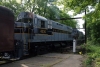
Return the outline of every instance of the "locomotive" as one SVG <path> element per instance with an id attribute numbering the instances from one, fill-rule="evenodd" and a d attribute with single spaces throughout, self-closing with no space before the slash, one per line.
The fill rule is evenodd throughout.
<path id="1" fill-rule="evenodd" d="M 0 32 L 1 30 L 0 37 L 0 56 L 3 58 L 17 58 L 19 59 L 23 57 L 23 56 L 32 55 L 37 55 L 45 53 L 52 50 L 56 50 L 58 48 L 62 48 L 67 47 L 73 44 L 73 38 L 77 39 L 79 34 L 78 30 L 76 29 L 71 28 L 73 27 L 67 26 L 65 25 L 52 20 L 46 18 L 36 14 L 29 12 L 21 12 L 18 16 L 16 21 L 14 21 L 14 15 L 11 10 L 7 9 L 8 8 L 2 7 L 0 5 Z"/>

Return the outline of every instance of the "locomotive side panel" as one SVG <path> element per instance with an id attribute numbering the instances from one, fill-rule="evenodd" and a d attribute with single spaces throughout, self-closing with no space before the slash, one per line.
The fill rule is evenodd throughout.
<path id="1" fill-rule="evenodd" d="M 8 9 L 4 7 L 0 6 L 0 52 L 5 52 L 10 51 L 14 49 L 14 36 L 13 38 L 14 34 L 14 16 L 12 12 Z"/>

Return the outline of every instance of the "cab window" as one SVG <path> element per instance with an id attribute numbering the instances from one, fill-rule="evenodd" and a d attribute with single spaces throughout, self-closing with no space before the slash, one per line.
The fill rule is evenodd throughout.
<path id="1" fill-rule="evenodd" d="M 41 19 L 41 28 L 45 28 L 45 21 L 42 21 Z"/>

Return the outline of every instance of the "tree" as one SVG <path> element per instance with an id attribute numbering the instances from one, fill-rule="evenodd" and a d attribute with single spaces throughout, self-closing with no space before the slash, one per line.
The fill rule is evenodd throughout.
<path id="1" fill-rule="evenodd" d="M 100 10 L 99 6 L 100 8 L 100 3 L 98 2 L 96 1 L 98 0 L 63 0 L 59 1 L 59 4 L 63 4 L 65 9 L 66 6 L 66 11 L 70 10 L 74 10 L 75 14 L 81 13 L 85 11 L 85 9 L 87 13 L 85 17 L 83 18 L 86 19 L 87 27 L 87 31 L 89 35 L 88 38 L 93 40 L 97 42 L 99 42 L 100 40 L 99 32 L 100 33 L 99 29 L 100 27 L 99 28 L 100 21 L 99 23 L 100 17 Z"/>
<path id="2" fill-rule="evenodd" d="M 67 18 L 71 18 L 69 15 L 62 11 L 60 11 L 60 18 L 65 18 L 65 20 L 60 20 L 60 23 L 62 23 L 66 25 L 70 26 L 74 28 L 76 28 L 77 22 L 76 21 L 71 19 L 67 19 Z"/>
<path id="3" fill-rule="evenodd" d="M 49 19 L 57 19 L 62 17 L 66 18 L 64 17 L 68 18 L 66 17 L 70 18 L 71 17 L 67 14 L 66 13 L 66 12 L 60 10 L 58 7 L 56 2 L 58 1 L 56 0 L 54 2 L 50 2 L 47 0 L 20 0 L 20 3 L 17 3 L 16 0 L 2 0 L 1 2 L 0 0 L 0 5 L 5 6 L 13 11 L 15 15 L 15 18 L 17 18 L 18 14 L 23 11 L 26 12 L 24 11 L 30 12 L 34 12 L 32 13 L 38 14 L 45 17 Z M 76 21 L 72 20 L 66 20 L 62 21 L 59 22 L 63 23 L 67 25 L 70 26 L 72 26 L 74 28 L 76 28 Z"/>

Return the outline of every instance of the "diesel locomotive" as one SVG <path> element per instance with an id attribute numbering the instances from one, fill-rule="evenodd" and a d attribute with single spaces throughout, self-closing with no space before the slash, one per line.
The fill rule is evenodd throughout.
<path id="1" fill-rule="evenodd" d="M 67 26 L 65 25 L 52 20 L 46 18 L 36 14 L 29 12 L 21 12 L 18 16 L 16 21 L 14 21 L 14 15 L 11 10 L 8 9 L 4 7 L 0 6 L 0 32 L 1 30 L 0 35 L 0 54 L 1 58 L 19 58 L 19 59 L 23 57 L 23 56 L 30 55 L 37 55 L 45 53 L 52 50 L 56 50 L 55 49 L 67 47 L 73 44 L 73 38 L 78 39 L 79 35 L 79 31 L 76 29 L 71 28 L 73 27 Z"/>

